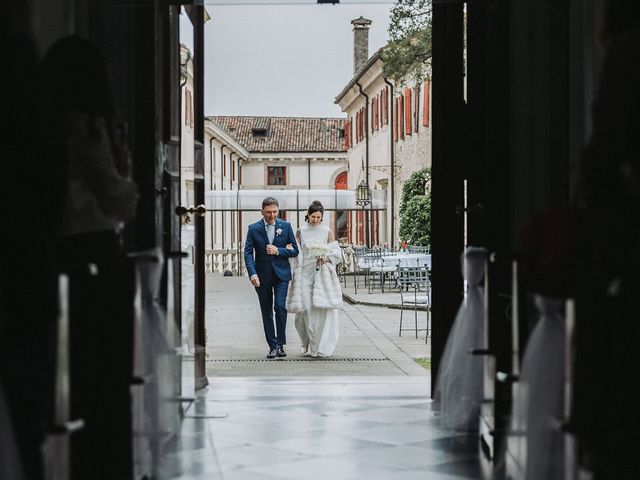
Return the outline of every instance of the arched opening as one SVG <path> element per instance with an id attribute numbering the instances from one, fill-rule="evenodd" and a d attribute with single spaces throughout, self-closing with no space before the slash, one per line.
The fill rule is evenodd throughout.
<path id="1" fill-rule="evenodd" d="M 337 239 L 342 243 L 351 243 L 350 218 L 349 212 L 345 210 L 339 210 L 335 212 L 334 231 Z M 337 175 L 335 182 L 335 190 L 344 190 L 348 189 L 348 173 L 345 171 Z"/>

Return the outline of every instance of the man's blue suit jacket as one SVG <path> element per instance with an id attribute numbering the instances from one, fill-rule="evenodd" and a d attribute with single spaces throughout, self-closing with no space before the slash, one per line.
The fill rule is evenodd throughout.
<path id="1" fill-rule="evenodd" d="M 278 255 L 268 255 L 265 248 L 269 243 L 264 218 L 249 226 L 245 244 L 244 253 L 245 265 L 250 277 L 257 274 L 261 283 L 269 282 L 273 274 L 282 281 L 291 281 L 291 270 L 288 258 L 297 256 L 299 252 L 295 236 L 290 223 L 280 219 L 276 219 L 274 240 L 272 244 L 278 248 Z M 285 248 L 288 243 L 293 244 L 293 250 Z"/>

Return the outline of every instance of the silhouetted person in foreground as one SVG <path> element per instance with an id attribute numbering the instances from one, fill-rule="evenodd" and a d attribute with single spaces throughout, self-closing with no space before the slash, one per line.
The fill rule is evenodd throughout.
<path id="1" fill-rule="evenodd" d="M 596 480 L 637 478 L 636 454 L 640 441 L 640 420 L 638 375 L 636 366 L 639 360 L 640 333 L 640 161 L 640 7 L 637 1 L 615 0 L 605 3 L 604 34 L 606 54 L 593 107 L 593 133 L 582 157 L 578 205 L 585 214 L 580 242 L 584 251 L 580 258 L 581 272 L 577 280 L 576 381 L 571 427 L 577 432 L 582 459 L 594 470 Z"/>
<path id="2" fill-rule="evenodd" d="M 72 436 L 72 476 L 73 480 L 129 478 L 131 466 L 130 397 L 131 361 L 130 306 L 127 302 L 128 282 L 121 247 L 120 233 L 123 223 L 134 217 L 138 195 L 136 186 L 127 177 L 128 152 L 118 132 L 115 102 L 103 54 L 95 44 L 78 36 L 70 36 L 57 41 L 47 52 L 40 67 L 45 114 L 52 128 L 49 143 L 66 175 L 67 196 L 57 231 L 59 269 L 69 276 L 71 415 L 85 421 L 85 428 Z"/>
<path id="3" fill-rule="evenodd" d="M 41 123 L 37 94 L 37 57 L 30 30 L 28 1 L 8 0 L 0 3 L 0 42 L 5 50 L 3 76 L 7 88 L 2 101 L 0 156 L 2 164 L 3 181 L 0 190 L 0 203 L 3 207 L 2 233 L 0 237 L 0 385 L 10 420 L 0 419 L 0 429 L 16 449 L 0 441 L 0 479 L 18 480 L 21 469 L 28 480 L 43 479 L 42 449 L 46 431 L 51 425 L 54 329 L 57 316 L 57 282 L 54 258 L 54 229 L 60 214 L 65 189 L 59 166 L 40 141 L 48 127 Z"/>

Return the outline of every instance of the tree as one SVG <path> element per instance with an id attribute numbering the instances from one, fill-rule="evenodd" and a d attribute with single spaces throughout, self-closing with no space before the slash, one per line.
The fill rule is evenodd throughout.
<path id="1" fill-rule="evenodd" d="M 382 53 L 384 76 L 402 84 L 411 78 L 416 84 L 422 82 L 428 75 L 428 66 L 430 61 L 432 48 L 432 0 L 396 0 L 391 12 L 391 17 L 388 31 L 391 40 Z"/>
<path id="2" fill-rule="evenodd" d="M 403 187 L 400 210 L 400 239 L 411 245 L 415 245 L 426 246 L 430 244 L 431 210 L 430 190 L 431 180 L 431 173 L 430 168 L 425 168 L 413 173 L 405 183 Z"/>

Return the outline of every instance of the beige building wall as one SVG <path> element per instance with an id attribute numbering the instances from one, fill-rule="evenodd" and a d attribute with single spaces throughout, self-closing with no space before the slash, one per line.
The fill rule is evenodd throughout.
<path id="1" fill-rule="evenodd" d="M 333 189 L 337 175 L 347 170 L 346 152 L 342 153 L 312 152 L 250 153 L 227 132 L 209 119 L 205 119 L 205 189 L 233 191 L 242 190 L 272 190 L 277 199 L 279 190 L 293 190 L 310 188 L 315 189 Z M 205 245 L 208 250 L 237 249 L 243 247 L 247 226 L 261 218 L 260 212 L 256 211 L 238 213 L 230 212 L 207 212 L 205 222 Z M 283 186 L 267 186 L 267 166 L 287 166 L 287 184 Z M 291 210 L 286 216 L 296 230 L 304 221 L 304 212 L 297 213 Z M 333 227 L 333 212 L 327 212 L 324 222 Z"/>
<path id="2" fill-rule="evenodd" d="M 405 88 L 411 88 L 412 92 L 413 109 L 418 113 L 414 116 L 418 122 L 418 132 L 415 131 L 415 124 L 411 135 L 406 135 L 395 142 L 395 155 L 397 167 L 395 173 L 395 187 L 397 194 L 397 208 L 394 216 L 395 230 L 398 240 L 400 226 L 399 211 L 402 195 L 402 188 L 405 182 L 413 173 L 431 165 L 432 153 L 431 147 L 432 143 L 431 113 L 431 82 L 427 80 L 426 84 L 429 91 L 429 100 L 427 113 L 428 117 L 428 125 L 424 126 L 424 84 L 417 87 L 411 87 L 407 86 L 399 89 L 404 96 Z M 396 97 L 401 98 L 399 93 Z"/>
<path id="3" fill-rule="evenodd" d="M 334 189 L 336 177 L 341 173 L 347 171 L 347 162 L 346 153 L 309 152 L 288 152 L 273 154 L 250 154 L 248 159 L 243 161 L 242 170 L 242 184 L 240 188 L 244 190 L 273 190 L 273 196 L 277 199 L 279 190 Z M 267 184 L 267 170 L 268 166 L 285 166 L 287 170 L 287 184 L 283 186 L 271 186 Z M 287 211 L 286 220 L 290 222 L 295 230 L 304 223 L 304 212 Z M 243 213 L 243 220 L 244 230 L 249 224 L 258 220 L 261 216 L 252 212 Z M 334 213 L 327 211 L 323 221 L 332 228 L 334 228 Z M 300 205 L 300 209 L 306 209 L 307 205 Z"/>
<path id="4" fill-rule="evenodd" d="M 242 163 L 250 154 L 226 132 L 209 120 L 205 118 L 205 142 L 204 146 L 205 176 L 205 191 L 216 190 L 237 191 L 240 187 Z M 239 232 L 242 228 L 241 221 L 236 213 L 228 212 L 207 212 L 205 219 L 205 244 L 207 250 L 235 249 L 243 242 Z"/>
<path id="5" fill-rule="evenodd" d="M 371 57 L 338 97 L 337 102 L 348 117 L 347 130 L 351 130 L 347 153 L 350 189 L 355 189 L 360 182 L 366 179 L 366 146 L 368 140 L 369 160 L 369 186 L 372 191 L 384 190 L 386 194 L 387 211 L 378 214 L 372 225 L 372 244 L 389 244 L 397 247 L 399 243 L 399 213 L 403 182 L 414 172 L 431 165 L 431 126 L 430 107 L 427 112 L 428 126 L 423 125 L 424 105 L 424 84 L 412 87 L 411 100 L 412 129 L 411 134 L 398 135 L 395 141 L 393 136 L 394 122 L 392 111 L 395 107 L 395 99 L 401 99 L 404 105 L 405 89 L 410 85 L 393 85 L 393 89 L 386 83 L 382 73 L 383 62 L 378 51 Z M 353 212 L 351 216 L 352 232 L 351 242 L 358 244 L 366 243 L 359 232 L 363 233 L 361 213 Z M 359 118 L 365 111 L 367 115 L 367 127 L 361 138 L 357 138 L 357 125 Z M 396 118 L 398 129 L 404 125 L 400 118 Z M 391 189 L 392 181 L 394 186 L 393 201 Z M 394 164 L 392 168 L 392 147 L 394 156 Z M 385 95 L 388 102 L 385 109 Z M 364 96 L 368 96 L 368 103 Z"/>

